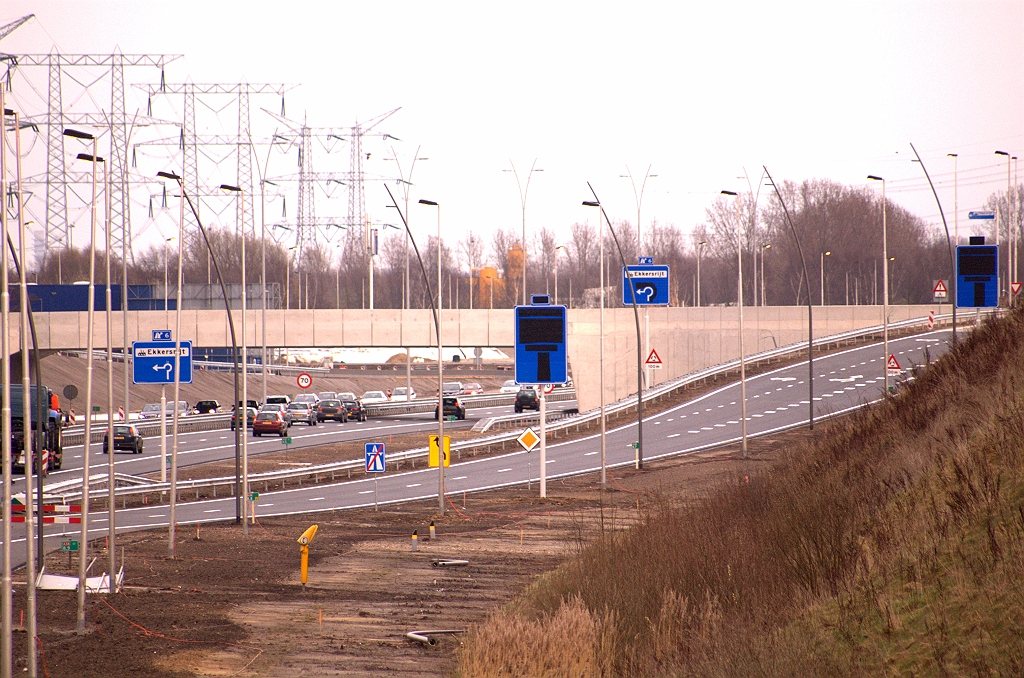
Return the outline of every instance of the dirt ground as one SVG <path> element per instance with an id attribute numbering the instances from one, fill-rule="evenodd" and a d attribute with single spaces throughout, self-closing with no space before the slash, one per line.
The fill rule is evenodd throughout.
<path id="1" fill-rule="evenodd" d="M 544 572 L 555 567 L 600 530 L 627 527 L 645 505 L 663 495 L 680 501 L 698 495 L 717 481 L 733 479 L 774 458 L 783 447 L 808 434 L 802 431 L 752 442 L 748 460 L 741 460 L 734 448 L 648 465 L 643 472 L 617 470 L 609 474 L 608 490 L 601 493 L 596 475 L 552 481 L 547 500 L 539 499 L 536 486 L 455 497 L 442 518 L 433 502 L 412 503 L 379 511 L 347 511 L 268 519 L 252 527 L 247 538 L 235 524 L 180 528 L 175 559 L 170 559 L 165 530 L 128 534 L 119 538 L 118 551 L 124 549 L 125 589 L 117 596 L 90 595 L 86 607 L 86 634 L 76 636 L 76 593 L 39 591 L 39 633 L 46 676 L 183 676 L 450 676 L 459 634 L 441 634 L 433 647 L 406 639 L 413 630 L 463 630 L 512 598 Z M 311 546 L 308 584 L 304 590 L 299 578 L 299 535 L 313 523 L 320 528 Z M 76 572 L 77 561 L 55 552 L 47 557 L 47 572 Z M 469 560 L 466 566 L 439 568 L 431 564 L 437 557 Z M 99 571 L 106 558 L 103 538 L 91 543 Z M 27 639 L 22 631 L 15 636 L 20 669 L 23 665 Z M 15 622 L 25 604 L 23 584 L 16 584 Z M 413 529 L 419 531 L 418 550 L 411 550 Z M 436 524 L 437 539 L 429 540 L 429 523 Z"/>

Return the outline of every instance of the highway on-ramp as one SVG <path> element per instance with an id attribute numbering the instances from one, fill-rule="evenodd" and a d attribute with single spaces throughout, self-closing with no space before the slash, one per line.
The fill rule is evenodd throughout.
<path id="1" fill-rule="evenodd" d="M 644 460 L 678 456 L 740 440 L 740 386 L 737 381 L 644 419 Z M 263 493 L 256 505 L 257 517 L 353 508 L 437 498 L 438 470 L 434 468 L 379 474 L 376 480 L 370 478 Z M 871 344 L 816 357 L 814 364 L 814 404 L 816 418 L 840 414 L 882 398 L 885 362 L 881 344 Z M 806 424 L 808 416 L 808 365 L 804 361 L 747 378 L 747 428 L 750 437 L 770 434 Z M 521 451 L 454 463 L 446 471 L 446 493 L 457 494 L 538 481 L 538 454 Z M 547 478 L 597 472 L 600 468 L 600 438 L 596 434 L 547 446 Z M 904 371 L 895 381 L 905 381 L 911 369 L 936 358 L 946 350 L 950 331 L 940 331 L 889 340 L 890 349 Z M 176 518 L 181 524 L 235 519 L 235 499 L 229 498 L 179 503 Z M 609 467 L 633 465 L 635 458 L 636 422 L 606 431 L 607 463 Z M 135 529 L 167 526 L 169 509 L 165 504 L 117 510 L 118 529 Z M 107 513 L 92 513 L 88 531 L 98 536 L 107 533 Z M 430 427 L 433 419 L 417 424 Z"/>

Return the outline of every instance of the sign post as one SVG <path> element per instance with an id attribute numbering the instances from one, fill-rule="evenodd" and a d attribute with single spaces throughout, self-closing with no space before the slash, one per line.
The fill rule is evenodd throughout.
<path id="1" fill-rule="evenodd" d="M 528 491 L 532 486 L 532 465 L 529 453 L 533 450 L 540 441 L 540 437 L 535 433 L 531 427 L 527 427 L 517 439 L 520 444 L 527 452 L 528 468 Z"/>
<path id="2" fill-rule="evenodd" d="M 300 373 L 297 377 L 297 384 L 300 388 L 304 389 L 308 389 L 312 384 L 312 378 L 310 374 L 306 373 Z"/>
<path id="3" fill-rule="evenodd" d="M 369 474 L 374 474 L 374 499 L 375 511 L 378 511 L 377 490 L 377 474 L 386 472 L 386 445 L 382 442 L 373 442 L 371 443 L 365 443 L 365 472 Z"/>
<path id="4" fill-rule="evenodd" d="M 515 366 L 517 384 L 533 384 L 540 385 L 565 383 L 567 379 L 566 307 L 549 305 L 549 295 L 533 295 L 531 306 L 515 306 Z M 543 389 L 538 389 L 540 412 L 540 497 L 546 497 L 546 406 Z"/>
<path id="5" fill-rule="evenodd" d="M 946 302 L 948 295 L 948 288 L 944 279 L 939 279 L 933 282 L 932 290 L 933 292 L 933 300 L 938 303 Z"/>

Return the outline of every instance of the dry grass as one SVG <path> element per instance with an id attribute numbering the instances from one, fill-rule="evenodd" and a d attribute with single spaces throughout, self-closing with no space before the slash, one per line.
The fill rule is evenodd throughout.
<path id="1" fill-rule="evenodd" d="M 1024 314 L 1016 313 L 983 327 L 890 402 L 829 425 L 823 434 L 767 469 L 754 469 L 708 492 L 700 501 L 679 505 L 664 497 L 629 531 L 603 533 L 572 560 L 542 579 L 525 597 L 468 636 L 460 658 L 460 676 L 578 676 L 977 675 L 1024 675 L 1024 421 L 1021 383 L 1024 367 Z"/>

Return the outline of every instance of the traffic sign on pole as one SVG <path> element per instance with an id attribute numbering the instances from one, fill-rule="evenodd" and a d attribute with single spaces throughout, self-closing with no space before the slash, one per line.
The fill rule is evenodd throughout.
<path id="1" fill-rule="evenodd" d="M 528 427 L 517 439 L 521 446 L 528 452 L 532 451 L 540 442 L 540 437 L 535 433 L 531 427 Z"/>
<path id="2" fill-rule="evenodd" d="M 667 306 L 669 302 L 669 267 L 665 265 L 639 265 L 624 267 L 623 272 L 623 306 L 633 306 L 633 294 L 630 289 L 630 284 L 635 292 L 636 304 L 645 306 L 654 305 L 662 305 Z"/>
<path id="3" fill-rule="evenodd" d="M 648 357 L 645 362 L 646 366 L 651 369 L 661 369 L 663 366 L 662 360 L 660 358 L 655 349 L 652 348 Z"/>
<path id="4" fill-rule="evenodd" d="M 428 463 L 430 467 L 438 467 L 438 435 L 431 435 L 429 438 L 429 448 Z M 450 436 L 445 435 L 443 443 L 444 449 L 444 467 L 450 467 Z"/>
<path id="5" fill-rule="evenodd" d="M 133 384 L 173 384 L 175 380 L 174 376 L 175 358 L 175 342 L 161 341 L 157 342 L 133 342 Z M 192 341 L 181 341 L 180 346 L 180 383 L 188 384 L 192 383 Z"/>
<path id="6" fill-rule="evenodd" d="M 1019 294 L 1022 288 L 1022 282 L 1011 282 L 1010 286 L 1012 294 L 1015 296 Z"/>
<path id="7" fill-rule="evenodd" d="M 159 341 L 172 341 L 172 333 L 169 329 L 167 330 L 152 330 L 152 341 L 156 342 Z"/>
<path id="8" fill-rule="evenodd" d="M 897 375 L 901 373 L 902 369 L 899 364 L 894 354 L 890 354 L 887 363 L 887 371 L 892 375 Z"/>
<path id="9" fill-rule="evenodd" d="M 386 470 L 386 459 L 385 455 L 386 445 L 382 442 L 375 442 L 371 443 L 365 443 L 365 473 L 384 473 Z"/>
<path id="10" fill-rule="evenodd" d="M 301 388 L 305 389 L 309 388 L 312 384 L 312 378 L 310 374 L 306 373 L 300 373 L 297 377 L 297 385 Z"/>
<path id="11" fill-rule="evenodd" d="M 948 289 L 944 279 L 939 279 L 933 282 L 933 299 L 936 301 L 945 301 L 948 296 Z"/>
<path id="12" fill-rule="evenodd" d="M 515 381 L 519 384 L 561 384 L 567 382 L 566 313 L 566 307 L 549 305 L 545 303 L 535 303 L 528 306 L 515 306 Z"/>

